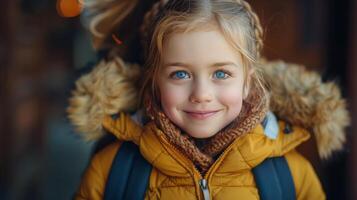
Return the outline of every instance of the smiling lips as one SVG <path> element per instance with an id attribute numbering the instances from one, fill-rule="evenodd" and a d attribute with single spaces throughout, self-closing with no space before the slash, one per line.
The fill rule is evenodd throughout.
<path id="1" fill-rule="evenodd" d="M 212 116 L 221 110 L 215 110 L 213 111 L 183 111 L 187 114 L 192 118 L 197 119 L 203 120 L 204 119 L 208 118 Z"/>

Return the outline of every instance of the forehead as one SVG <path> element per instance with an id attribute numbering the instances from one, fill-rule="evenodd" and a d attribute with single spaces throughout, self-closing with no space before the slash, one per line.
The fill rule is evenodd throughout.
<path id="1" fill-rule="evenodd" d="M 211 63 L 224 62 L 233 62 L 239 64 L 241 63 L 241 58 L 238 52 L 234 50 L 230 44 L 227 41 L 220 31 L 216 30 L 196 30 L 196 31 L 177 33 L 170 34 L 163 44 L 162 59 L 164 64 L 170 62 L 183 62 L 188 63 L 194 65 L 207 65 Z"/>

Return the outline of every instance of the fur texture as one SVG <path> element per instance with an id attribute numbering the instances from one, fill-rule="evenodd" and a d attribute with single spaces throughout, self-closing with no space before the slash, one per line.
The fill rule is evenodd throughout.
<path id="1" fill-rule="evenodd" d="M 102 126 L 102 122 L 105 115 L 112 115 L 118 113 L 118 111 L 134 111 L 138 103 L 138 92 L 135 83 L 140 73 L 139 66 L 126 64 L 119 58 L 116 58 L 110 62 L 102 61 L 88 74 L 81 76 L 76 82 L 76 89 L 72 92 L 72 96 L 69 100 L 69 106 L 67 110 L 69 118 L 76 129 L 85 139 L 90 140 L 97 139 L 102 136 L 104 132 Z"/>
<path id="2" fill-rule="evenodd" d="M 345 129 L 349 124 L 350 120 L 345 101 L 341 96 L 339 89 L 334 83 L 322 83 L 321 78 L 317 73 L 308 71 L 304 67 L 279 61 L 271 62 L 263 61 L 262 66 L 263 72 L 271 91 L 270 108 L 279 118 L 292 124 L 300 126 L 313 132 L 316 138 L 319 153 L 321 158 L 327 158 L 334 151 L 342 149 L 345 141 Z M 68 109 L 69 118 L 78 131 L 88 140 L 98 139 L 103 133 L 102 122 L 105 115 L 111 115 L 123 111 L 131 111 L 135 110 L 138 102 L 138 91 L 135 84 L 140 75 L 140 71 L 138 66 L 125 64 L 119 57 L 110 62 L 102 62 L 98 64 L 92 72 L 81 77 L 76 83 L 76 88 L 73 92 Z"/>
<path id="3" fill-rule="evenodd" d="M 274 112 L 279 118 L 292 124 L 300 126 L 314 133 L 316 138 L 319 155 L 323 158 L 330 156 L 333 151 L 342 149 L 346 138 L 344 132 L 350 121 L 348 112 L 346 109 L 346 104 L 345 100 L 341 98 L 340 90 L 338 89 L 337 85 L 331 82 L 327 83 L 322 83 L 320 75 L 315 72 L 308 71 L 302 66 L 292 64 L 288 64 L 281 61 L 271 62 L 263 61 L 265 77 L 269 85 L 271 93 L 271 97 L 270 110 Z"/>

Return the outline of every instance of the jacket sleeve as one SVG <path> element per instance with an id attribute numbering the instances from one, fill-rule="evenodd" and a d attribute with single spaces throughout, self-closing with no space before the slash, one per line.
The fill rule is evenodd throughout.
<path id="1" fill-rule="evenodd" d="M 307 199 L 321 200 L 326 199 L 325 194 L 322 187 L 320 182 L 310 162 L 300 154 L 294 150 L 285 155 L 293 177 L 297 198 L 299 200 L 309 200 Z"/>
<path id="2" fill-rule="evenodd" d="M 109 145 L 99 152 L 95 154 L 91 161 L 82 178 L 81 183 L 78 190 L 75 195 L 75 200 L 82 200 L 86 199 L 97 200 L 103 199 L 104 192 L 105 188 L 105 184 L 109 173 L 110 168 L 116 153 L 120 145 L 120 142 L 116 142 L 116 143 Z"/>

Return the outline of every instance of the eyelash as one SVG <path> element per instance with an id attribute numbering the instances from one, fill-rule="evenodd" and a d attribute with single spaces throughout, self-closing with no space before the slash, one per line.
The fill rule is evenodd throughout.
<path id="1" fill-rule="evenodd" d="M 224 78 L 216 78 L 219 79 L 223 79 L 223 80 L 228 78 L 231 77 L 232 77 L 232 73 L 226 70 L 222 69 L 219 69 L 215 71 L 214 74 L 216 74 L 218 72 L 222 72 L 226 75 L 225 76 Z"/>
<path id="2" fill-rule="evenodd" d="M 180 80 L 183 79 L 176 76 L 178 73 L 184 73 L 188 76 L 190 76 L 187 72 L 182 70 L 177 70 L 179 71 L 175 71 L 171 73 L 170 73 L 169 77 L 176 80 Z"/>
<path id="3" fill-rule="evenodd" d="M 170 73 L 169 77 L 176 80 L 180 80 L 188 77 L 189 78 L 190 78 L 190 74 L 187 72 L 183 70 L 177 70 L 179 71 L 175 71 L 171 73 Z M 218 72 L 222 72 L 226 75 L 225 76 L 224 78 L 219 78 L 215 77 L 215 79 L 224 80 L 230 77 L 232 77 L 232 73 L 226 70 L 222 69 L 217 69 L 219 70 L 214 71 L 214 75 Z M 181 77 L 177 77 L 178 72 L 179 73 L 185 73 L 185 77 L 179 78 Z"/>

